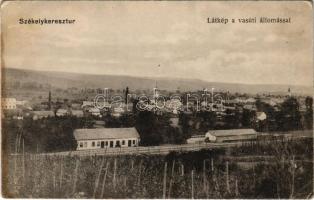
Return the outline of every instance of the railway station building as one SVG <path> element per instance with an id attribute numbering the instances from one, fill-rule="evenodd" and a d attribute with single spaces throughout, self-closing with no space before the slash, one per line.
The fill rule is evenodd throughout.
<path id="1" fill-rule="evenodd" d="M 105 128 L 83 129 L 78 129 L 74 130 L 74 137 L 77 142 L 77 150 L 97 149 L 108 148 L 132 147 L 138 146 L 140 141 L 140 137 L 138 131 L 133 127 L 129 128 Z"/>

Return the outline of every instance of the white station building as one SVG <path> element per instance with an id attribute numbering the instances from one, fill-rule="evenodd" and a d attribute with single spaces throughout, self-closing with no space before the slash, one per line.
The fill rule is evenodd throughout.
<path id="1" fill-rule="evenodd" d="M 77 150 L 97 149 L 106 148 L 132 147 L 134 147 L 139 145 L 140 138 L 139 134 L 136 129 L 134 127 L 130 128 L 106 128 L 84 129 L 76 129 L 74 132 L 74 136 L 77 142 Z"/>

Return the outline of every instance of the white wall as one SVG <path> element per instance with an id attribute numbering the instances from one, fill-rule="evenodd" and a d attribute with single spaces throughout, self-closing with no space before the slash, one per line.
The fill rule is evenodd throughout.
<path id="1" fill-rule="evenodd" d="M 1 101 L 2 99 L 1 105 L 3 109 L 16 109 L 16 99 L 14 98 L 2 98 Z"/>
<path id="2" fill-rule="evenodd" d="M 107 139 L 101 140 L 83 140 L 77 141 L 77 150 L 92 149 L 101 149 L 101 143 L 103 140 L 104 144 L 104 148 L 117 148 L 116 145 L 118 140 L 120 142 L 120 146 L 123 147 L 129 147 L 128 145 L 128 141 L 131 140 L 131 147 L 138 146 L 139 142 L 139 139 L 137 138 L 125 138 L 127 139 L 113 139 L 105 140 Z M 112 141 L 113 143 L 113 147 L 110 147 L 110 142 Z M 83 145 L 83 147 L 81 147 L 81 142 Z M 135 143 L 133 143 L 133 140 L 135 140 Z M 124 140 L 124 144 L 122 143 L 123 141 Z M 94 145 L 93 147 L 93 143 L 94 141 Z M 107 145 L 106 147 L 106 143 L 107 141 Z M 99 147 L 98 145 L 99 143 Z"/>

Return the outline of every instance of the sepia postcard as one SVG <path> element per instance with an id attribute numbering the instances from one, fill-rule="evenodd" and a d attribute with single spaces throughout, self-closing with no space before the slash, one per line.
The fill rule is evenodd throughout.
<path id="1" fill-rule="evenodd" d="M 309 199 L 313 197 L 313 3 L 308 1 L 127 1 L 21 1 L 10 0 L 1 2 L 1 194 L 3 198 L 86 199 Z"/>

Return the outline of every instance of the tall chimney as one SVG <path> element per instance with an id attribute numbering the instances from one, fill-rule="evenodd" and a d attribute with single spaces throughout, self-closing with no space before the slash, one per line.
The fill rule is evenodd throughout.
<path id="1" fill-rule="evenodd" d="M 127 100 L 129 92 L 129 88 L 127 87 L 126 86 L 125 97 L 125 103 L 126 105 L 128 101 Z"/>

